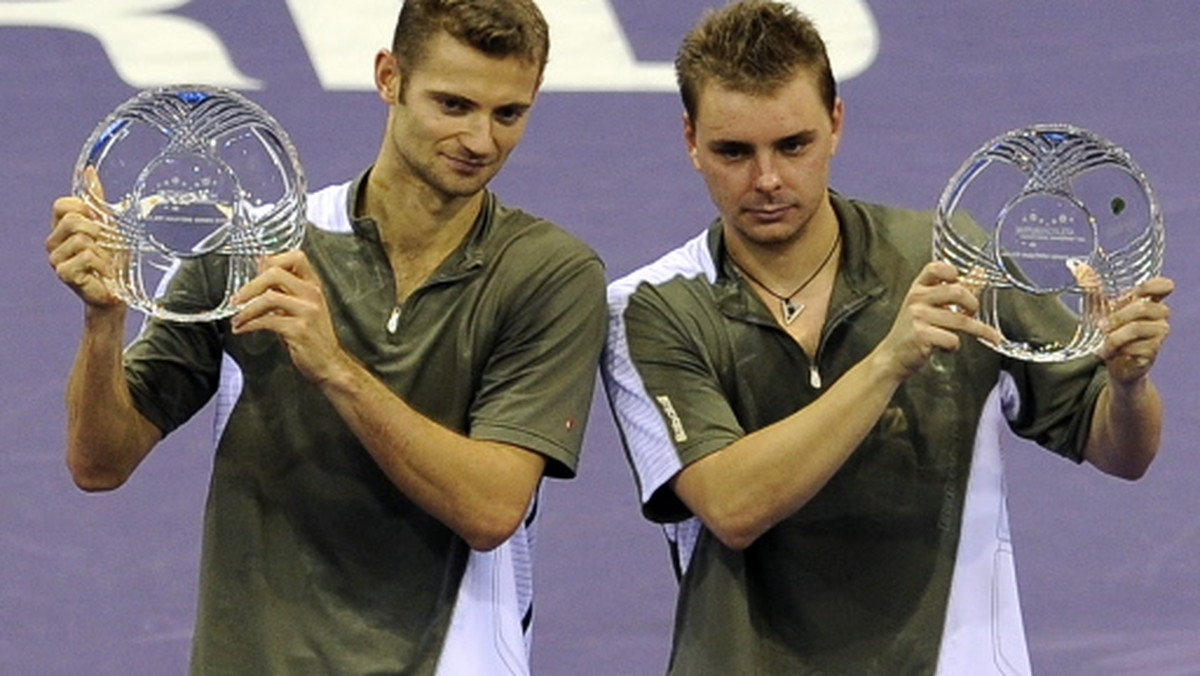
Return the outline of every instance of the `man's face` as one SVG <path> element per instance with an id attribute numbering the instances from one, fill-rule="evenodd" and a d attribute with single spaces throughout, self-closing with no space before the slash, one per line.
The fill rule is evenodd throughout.
<path id="1" fill-rule="evenodd" d="M 693 164 L 703 176 L 711 196 L 720 213 L 727 237 L 741 238 L 746 244 L 769 246 L 789 243 L 802 234 L 815 213 L 825 208 L 831 158 L 835 154 L 841 131 L 842 105 L 839 99 L 832 114 L 823 106 L 815 77 L 803 69 L 788 83 L 769 95 L 756 96 L 733 91 L 710 82 L 699 91 L 695 120 L 685 119 L 685 138 Z"/>
<path id="2" fill-rule="evenodd" d="M 395 76 L 396 92 L 403 77 L 403 92 L 389 114 L 387 152 L 393 154 L 399 165 L 428 187 L 446 197 L 469 197 L 479 192 L 498 172 L 522 136 L 539 82 L 539 68 L 515 58 L 493 59 L 443 33 L 431 39 L 424 60 L 414 68 Z"/>

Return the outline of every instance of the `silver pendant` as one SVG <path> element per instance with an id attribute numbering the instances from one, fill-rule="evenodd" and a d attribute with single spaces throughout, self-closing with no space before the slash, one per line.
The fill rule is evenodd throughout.
<path id="1" fill-rule="evenodd" d="M 791 325 L 800 314 L 804 311 L 805 307 L 804 303 L 795 303 L 790 299 L 782 299 L 781 302 L 782 317 L 785 325 Z"/>

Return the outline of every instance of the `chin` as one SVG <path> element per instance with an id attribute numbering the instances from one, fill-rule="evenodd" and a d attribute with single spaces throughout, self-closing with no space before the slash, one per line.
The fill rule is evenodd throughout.
<path id="1" fill-rule="evenodd" d="M 770 223 L 759 223 L 743 223 L 739 230 L 743 239 L 760 246 L 769 246 L 786 244 L 797 239 L 801 229 L 793 223 L 788 222 Z"/>
<path id="2" fill-rule="evenodd" d="M 464 198 L 471 197 L 477 194 L 487 186 L 493 176 L 489 175 L 485 177 L 474 177 L 467 179 L 457 177 L 447 180 L 438 181 L 435 187 L 444 194 L 451 197 Z"/>

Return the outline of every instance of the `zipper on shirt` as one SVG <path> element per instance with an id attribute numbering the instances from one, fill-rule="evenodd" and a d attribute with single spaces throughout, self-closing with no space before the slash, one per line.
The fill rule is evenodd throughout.
<path id="1" fill-rule="evenodd" d="M 394 335 L 398 329 L 399 325 L 399 322 L 402 310 L 400 305 L 395 305 L 391 312 L 386 324 L 386 329 L 388 333 Z"/>
<path id="2" fill-rule="evenodd" d="M 823 387 L 823 381 L 819 369 L 820 358 L 827 335 L 832 332 L 835 328 L 870 300 L 869 296 L 863 295 L 847 305 L 843 306 L 837 313 L 828 319 L 819 337 L 817 348 L 814 354 L 809 360 L 809 378 L 810 386 L 817 391 Z"/>

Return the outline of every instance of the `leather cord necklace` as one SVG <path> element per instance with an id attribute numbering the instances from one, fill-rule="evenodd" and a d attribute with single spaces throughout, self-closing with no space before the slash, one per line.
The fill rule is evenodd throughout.
<path id="1" fill-rule="evenodd" d="M 782 317 L 785 325 L 791 325 L 807 307 L 802 303 L 794 302 L 793 298 L 809 285 L 822 271 L 829 263 L 837 249 L 840 242 L 840 229 L 832 246 L 818 267 L 798 286 L 788 294 L 781 294 L 777 293 L 751 274 L 731 256 L 730 257 L 739 272 L 780 302 Z"/>

